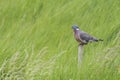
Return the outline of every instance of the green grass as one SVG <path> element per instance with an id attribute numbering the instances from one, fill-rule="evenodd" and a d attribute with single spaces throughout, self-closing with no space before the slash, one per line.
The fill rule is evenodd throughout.
<path id="1" fill-rule="evenodd" d="M 0 80 L 119 80 L 120 78 L 120 22 L 120 0 L 8 0 L 0 0 Z M 78 43 L 74 39 L 73 34 L 71 26 L 75 24 L 79 25 L 81 29 L 87 32 L 96 37 L 104 39 L 104 41 L 99 43 L 91 43 L 84 47 L 83 61 L 80 67 L 78 69 L 77 62 L 77 53 Z"/>

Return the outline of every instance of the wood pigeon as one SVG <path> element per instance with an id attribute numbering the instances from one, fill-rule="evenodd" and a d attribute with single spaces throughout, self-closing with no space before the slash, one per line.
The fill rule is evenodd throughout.
<path id="1" fill-rule="evenodd" d="M 102 39 L 98 39 L 94 37 L 93 37 L 87 33 L 79 29 L 80 28 L 76 25 L 73 25 L 72 28 L 74 32 L 74 36 L 76 40 L 76 41 L 80 43 L 80 45 L 84 45 L 90 42 L 94 42 L 103 41 Z"/>

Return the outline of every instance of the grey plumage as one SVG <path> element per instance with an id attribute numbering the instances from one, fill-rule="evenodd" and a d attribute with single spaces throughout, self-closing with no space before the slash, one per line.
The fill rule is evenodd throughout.
<path id="1" fill-rule="evenodd" d="M 81 44 L 83 45 L 88 43 L 89 42 L 93 42 L 104 41 L 102 39 L 98 39 L 92 36 L 85 32 L 80 30 L 78 26 L 74 25 L 76 26 L 72 26 L 72 27 L 74 31 L 74 36 L 77 41 Z"/>

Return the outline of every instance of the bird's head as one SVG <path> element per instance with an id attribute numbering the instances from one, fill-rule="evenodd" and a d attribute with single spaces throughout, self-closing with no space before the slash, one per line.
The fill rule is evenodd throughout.
<path id="1" fill-rule="evenodd" d="M 73 25 L 72 28 L 74 30 L 79 30 L 79 27 L 77 25 Z"/>

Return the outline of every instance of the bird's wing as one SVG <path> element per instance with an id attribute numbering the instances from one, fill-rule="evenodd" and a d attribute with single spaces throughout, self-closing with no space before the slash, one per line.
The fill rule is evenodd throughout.
<path id="1" fill-rule="evenodd" d="M 86 43 L 93 39 L 94 38 L 87 33 L 82 31 L 80 33 L 80 38 L 82 42 Z"/>

